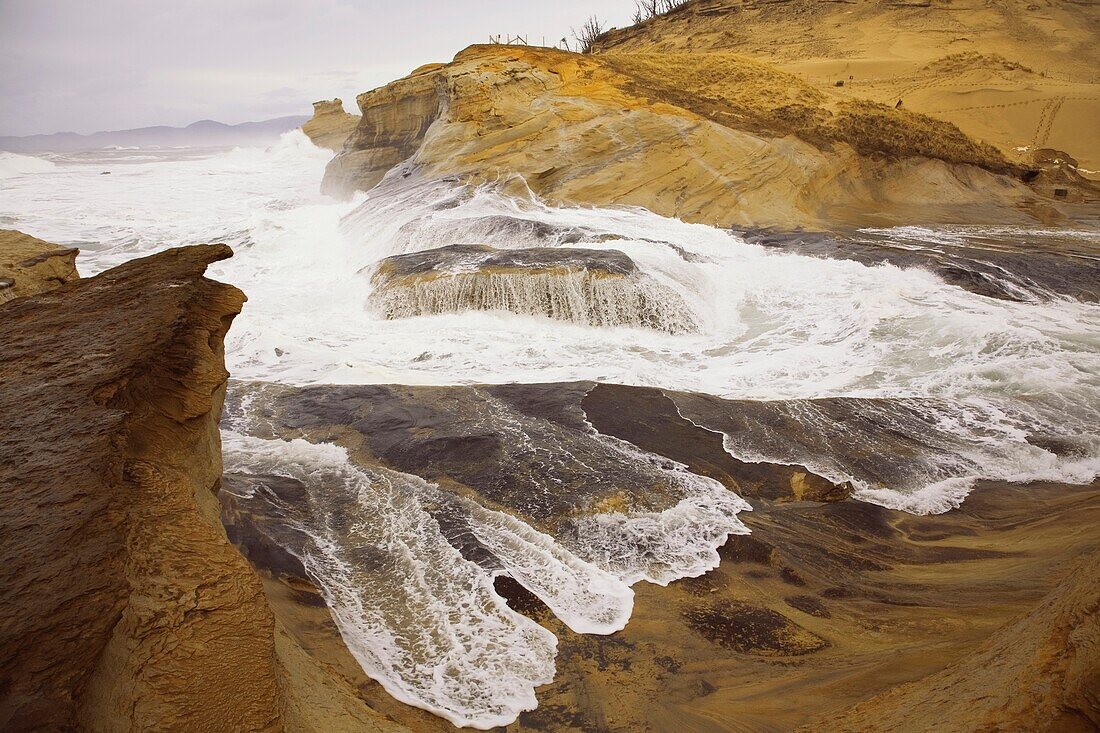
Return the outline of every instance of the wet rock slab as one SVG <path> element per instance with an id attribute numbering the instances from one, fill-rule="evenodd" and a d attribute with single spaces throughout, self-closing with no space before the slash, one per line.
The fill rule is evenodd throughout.
<path id="1" fill-rule="evenodd" d="M 538 692 L 539 708 L 523 714 L 508 730 L 577 731 L 626 729 L 728 731 L 746 729 L 842 730 L 847 723 L 830 722 L 854 704 L 976 658 L 1014 616 L 1028 614 L 1080 558 L 1100 550 L 1100 486 L 980 484 L 961 509 L 924 518 L 844 498 L 843 486 L 811 499 L 794 491 L 791 476 L 807 470 L 795 465 L 739 463 L 723 452 L 719 435 L 706 428 L 724 417 L 723 429 L 752 431 L 759 422 L 784 431 L 791 442 L 814 446 L 812 431 L 785 421 L 783 405 L 719 400 L 672 392 L 587 383 L 436 388 L 377 386 L 276 388 L 264 412 L 273 432 L 343 443 L 358 457 L 428 478 L 453 491 L 550 522 L 552 512 L 575 512 L 578 501 L 602 500 L 600 474 L 619 465 L 592 463 L 584 470 L 558 450 L 564 448 L 595 462 L 599 455 L 581 452 L 594 431 L 687 466 L 751 497 L 755 510 L 744 515 L 754 534 L 729 537 L 717 570 L 664 587 L 637 584 L 634 615 L 625 629 L 611 636 L 575 635 L 521 585 L 504 576 L 495 585 L 497 594 L 559 637 L 557 677 Z M 264 518 L 239 507 L 232 509 L 231 534 L 285 592 L 281 611 L 291 632 L 311 638 L 313 653 L 339 659 L 338 633 L 325 620 L 316 594 L 274 545 L 285 540 L 264 531 Z M 1035 707 L 1067 705 L 1083 721 L 1092 715 L 1078 693 L 1083 677 L 1064 667 L 1048 698 L 1035 687 Z M 891 410 L 888 400 L 874 407 L 837 400 L 817 406 L 821 413 L 859 425 Z M 549 473 L 567 479 L 559 502 L 531 496 L 531 481 Z M 353 665 L 333 663 L 376 706 L 378 693 Z M 1096 612 L 1079 592 L 1069 604 L 1083 630 L 1094 627 Z M 1052 659 L 1089 653 L 1066 641 L 1042 643 Z M 396 708 L 395 719 L 418 729 L 432 729 L 421 712 Z M 907 452 L 902 436 L 884 431 L 877 451 Z M 545 441 L 546 452 L 514 450 L 519 436 Z M 978 695 L 956 674 L 948 698 Z M 554 461 L 564 458 L 575 474 L 555 474 Z M 585 470 L 595 489 L 579 490 Z M 911 730 L 930 722 L 917 714 Z M 981 684 L 996 685 L 994 671 Z"/>
<path id="2" fill-rule="evenodd" d="M 434 249 L 388 257 L 381 261 L 377 271 L 378 275 L 388 277 L 404 277 L 478 272 L 517 273 L 558 273 L 586 271 L 606 277 L 630 275 L 636 271 L 635 263 L 624 253 L 619 251 L 566 247 L 534 247 L 515 249 L 499 249 L 484 245 L 455 244 Z"/>
<path id="3" fill-rule="evenodd" d="M 684 333 L 698 330 L 697 320 L 679 293 L 640 272 L 629 257 L 621 251 L 562 247 L 537 247 L 498 249 L 483 245 L 451 245 L 445 247 L 389 257 L 379 263 L 373 274 L 370 307 L 386 319 L 402 318 L 469 311 L 494 311 L 549 318 L 594 326 L 625 326 L 651 328 L 672 333 Z"/>
<path id="4" fill-rule="evenodd" d="M 750 243 L 816 257 L 853 260 L 868 265 L 891 264 L 901 268 L 919 268 L 931 271 L 950 284 L 979 295 L 1009 301 L 1047 300 L 1053 297 L 1067 297 L 1087 302 L 1100 302 L 1100 233 L 1066 232 L 1003 232 L 961 229 L 945 241 L 941 234 L 929 240 L 918 232 L 865 230 L 832 233 L 752 229 L 736 232 Z"/>
<path id="5" fill-rule="evenodd" d="M 623 452 L 610 437 L 711 478 L 743 496 L 793 500 L 797 498 L 836 500 L 846 497 L 850 487 L 834 484 L 801 466 L 737 461 L 722 448 L 721 434 L 681 417 L 673 400 L 658 390 L 580 382 L 537 385 L 502 385 L 459 387 L 426 387 L 363 385 L 331 385 L 270 391 L 273 423 L 279 433 L 308 436 L 312 440 L 338 440 L 393 469 L 476 493 L 483 500 L 541 524 L 623 500 L 619 488 L 633 481 L 655 500 L 662 494 L 660 475 L 635 452 Z M 727 411 L 745 408 L 742 404 L 725 401 Z M 815 487 L 804 496 L 797 492 L 803 486 Z M 531 488 L 553 486 L 553 490 Z"/>

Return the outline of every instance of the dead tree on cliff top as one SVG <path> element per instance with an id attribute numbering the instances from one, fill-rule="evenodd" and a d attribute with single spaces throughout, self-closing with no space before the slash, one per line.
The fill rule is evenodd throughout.
<path id="1" fill-rule="evenodd" d="M 687 4 L 688 0 L 635 0 L 635 10 L 632 17 L 632 21 L 635 26 L 645 21 L 668 13 L 675 9 Z"/>
<path id="2" fill-rule="evenodd" d="M 588 53 L 592 47 L 597 38 L 606 31 L 602 23 L 594 14 L 585 23 L 579 31 L 571 28 L 572 33 L 579 46 L 582 53 Z"/>

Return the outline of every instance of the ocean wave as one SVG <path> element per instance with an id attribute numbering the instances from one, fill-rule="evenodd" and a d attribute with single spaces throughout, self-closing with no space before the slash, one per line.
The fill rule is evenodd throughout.
<path id="1" fill-rule="evenodd" d="M 53 163 L 40 157 L 21 155 L 0 150 L 0 179 L 5 179 L 54 171 L 58 167 Z"/>

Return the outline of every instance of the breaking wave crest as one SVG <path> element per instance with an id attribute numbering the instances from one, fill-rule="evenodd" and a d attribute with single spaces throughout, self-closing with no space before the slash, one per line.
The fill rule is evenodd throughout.
<path id="1" fill-rule="evenodd" d="M 56 168 L 55 164 L 48 160 L 38 157 L 21 155 L 0 150 L 0 180 L 21 176 L 53 172 Z"/>

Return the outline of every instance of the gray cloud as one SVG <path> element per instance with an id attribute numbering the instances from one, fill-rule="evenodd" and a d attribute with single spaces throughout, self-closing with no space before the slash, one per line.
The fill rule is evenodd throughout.
<path id="1" fill-rule="evenodd" d="M 290 114 L 308 114 L 313 100 L 340 96 L 353 112 L 355 95 L 398 77 L 427 61 L 444 61 L 469 44 L 485 41 L 489 34 L 525 33 L 533 43 L 561 38 L 593 12 L 613 24 L 624 25 L 632 7 L 630 0 L 557 0 L 536 3 L 513 0 L 411 0 L 316 0 L 306 3 L 283 0 L 95 0 L 0 0 L 0 135 L 65 131 L 86 132 L 161 124 L 184 125 L 205 117 L 231 123 Z"/>

